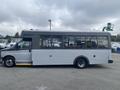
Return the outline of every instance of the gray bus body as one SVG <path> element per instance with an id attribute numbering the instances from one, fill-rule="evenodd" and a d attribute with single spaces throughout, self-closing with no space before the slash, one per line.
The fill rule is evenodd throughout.
<path id="1" fill-rule="evenodd" d="M 5 59 L 6 61 L 6 57 L 13 57 L 14 59 L 14 63 L 15 65 L 20 64 L 24 64 L 22 63 L 33 65 L 71 65 L 76 63 L 79 58 L 86 59 L 88 65 L 89 64 L 103 64 L 112 63 L 111 56 L 111 49 L 110 34 L 106 32 L 71 32 L 45 31 L 22 31 L 21 36 L 23 40 L 15 45 L 14 47 L 7 49 L 2 50 L 1 53 L 2 61 L 3 63 Z"/>

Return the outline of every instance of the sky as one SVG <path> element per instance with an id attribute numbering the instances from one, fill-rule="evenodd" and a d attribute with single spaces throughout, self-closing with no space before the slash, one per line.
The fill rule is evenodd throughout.
<path id="1" fill-rule="evenodd" d="M 52 30 L 55 31 L 85 31 L 102 31 L 102 28 L 108 24 L 109 22 L 113 24 L 114 31 L 110 32 L 113 34 L 119 34 L 120 32 L 120 0 L 0 0 L 0 34 L 5 35 L 13 35 L 17 32 L 19 32 L 19 33 L 23 30 L 27 30 L 31 29 L 36 30 L 49 30 L 49 24 L 48 20 L 51 19 L 52 21 Z"/>

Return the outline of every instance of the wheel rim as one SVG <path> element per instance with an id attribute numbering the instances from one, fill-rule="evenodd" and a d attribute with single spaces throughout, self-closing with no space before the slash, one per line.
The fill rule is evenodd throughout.
<path id="1" fill-rule="evenodd" d="M 12 59 L 8 59 L 7 61 L 6 59 L 6 65 L 9 66 L 13 66 L 13 60 Z"/>
<path id="2" fill-rule="evenodd" d="M 83 68 L 85 67 L 86 63 L 84 60 L 80 60 L 79 62 L 78 60 L 78 67 Z"/>

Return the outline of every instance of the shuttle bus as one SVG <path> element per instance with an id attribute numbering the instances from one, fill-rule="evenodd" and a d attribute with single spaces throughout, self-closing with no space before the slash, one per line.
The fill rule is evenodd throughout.
<path id="1" fill-rule="evenodd" d="M 1 50 L 1 60 L 3 65 L 7 67 L 12 67 L 16 65 L 32 65 L 30 66 L 39 65 L 73 65 L 77 67 L 78 68 L 84 68 L 91 64 L 102 64 L 113 63 L 113 60 L 111 60 L 111 44 L 110 37 L 111 37 L 110 33 L 106 32 L 69 32 L 51 31 L 22 31 L 21 35 L 22 39 L 22 40 L 12 47 Z"/>

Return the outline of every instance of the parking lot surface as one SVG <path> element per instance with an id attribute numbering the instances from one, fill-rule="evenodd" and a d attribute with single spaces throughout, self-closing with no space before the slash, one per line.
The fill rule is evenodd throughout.
<path id="1" fill-rule="evenodd" d="M 77 69 L 72 66 L 53 66 L 35 67 L 18 67 L 8 68 L 1 66 L 0 67 L 0 90 L 120 90 L 120 55 L 118 54 L 112 54 L 112 58 L 113 58 L 114 62 L 113 64 L 99 65 L 92 65 L 85 69 Z"/>

